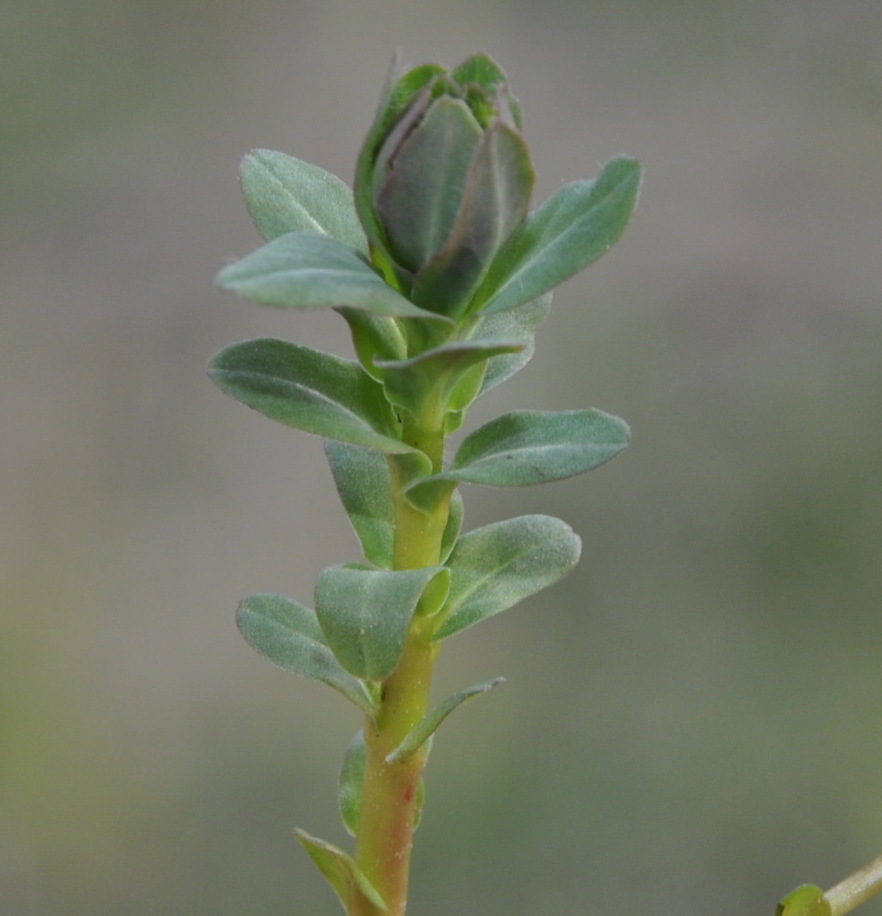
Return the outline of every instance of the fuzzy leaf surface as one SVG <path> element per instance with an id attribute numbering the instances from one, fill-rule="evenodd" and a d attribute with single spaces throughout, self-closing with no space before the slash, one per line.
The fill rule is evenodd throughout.
<path id="1" fill-rule="evenodd" d="M 243 258 L 223 269 L 217 276 L 218 284 L 255 302 L 275 307 L 314 308 L 354 307 L 385 316 L 432 318 L 432 314 L 414 305 L 381 278 L 356 250 L 328 235 L 299 231 L 278 236 Z"/>
<path id="2" fill-rule="evenodd" d="M 388 908 L 381 896 L 362 872 L 351 857 L 338 847 L 326 841 L 317 838 L 300 829 L 295 829 L 295 835 L 304 847 L 314 863 L 333 889 L 348 913 L 352 894 L 357 890 L 375 907 L 383 912 L 387 912 Z"/>
<path id="3" fill-rule="evenodd" d="M 435 476 L 439 479 L 449 479 L 496 486 L 527 486 L 566 478 L 592 469 L 611 459 L 628 444 L 630 433 L 625 422 L 597 409 L 556 412 L 523 411 L 504 414 L 477 429 L 463 440 L 448 471 Z"/>
<path id="4" fill-rule="evenodd" d="M 514 307 L 542 295 L 581 270 L 608 250 L 624 231 L 636 204 L 641 172 L 639 163 L 622 156 L 607 163 L 596 180 L 575 182 L 562 188 L 529 216 L 497 254 L 476 296 L 475 303 L 487 313 Z"/>
<path id="5" fill-rule="evenodd" d="M 349 565 L 332 567 L 322 571 L 316 585 L 316 613 L 327 643 L 342 666 L 355 677 L 370 680 L 382 680 L 396 668 L 402 652 L 409 626 L 424 588 L 439 571 L 437 567 L 398 571 L 379 570 Z"/>
<path id="6" fill-rule="evenodd" d="M 376 363 L 384 372 L 384 385 L 387 397 L 395 406 L 415 414 L 428 402 L 446 404 L 458 383 L 469 370 L 497 355 L 517 353 L 523 348 L 523 344 L 516 340 L 484 339 L 450 343 L 434 349 L 408 360 Z M 479 374 L 472 399 L 476 394 L 481 381 Z M 468 404 L 458 404 L 456 409 L 462 409 Z"/>
<path id="7" fill-rule="evenodd" d="M 325 450 L 339 496 L 360 541 L 365 558 L 377 567 L 388 569 L 392 564 L 394 541 L 394 506 L 391 494 L 391 477 L 386 457 L 378 451 L 327 439 Z"/>
<path id="8" fill-rule="evenodd" d="M 283 424 L 328 438 L 340 440 L 389 453 L 408 451 L 407 447 L 395 438 L 396 421 L 380 387 L 357 363 L 299 345 L 275 339 L 258 339 L 230 346 L 216 355 L 209 365 L 209 375 L 223 391 L 250 407 Z"/>
<path id="9" fill-rule="evenodd" d="M 464 702 L 490 690 L 504 682 L 504 678 L 498 677 L 462 690 L 449 697 L 427 714 L 408 734 L 399 746 L 394 749 L 386 758 L 386 762 L 391 764 L 405 759 L 418 750 L 434 733 L 445 719 Z"/>
<path id="10" fill-rule="evenodd" d="M 240 177 L 248 211 L 264 240 L 269 241 L 286 233 L 302 231 L 328 235 L 367 255 L 367 241 L 355 211 L 353 194 L 343 181 L 317 166 L 276 151 L 257 149 L 244 158 L 240 167 Z"/>
<path id="11" fill-rule="evenodd" d="M 560 580 L 577 564 L 581 550 L 581 541 L 568 525 L 559 519 L 543 515 L 528 515 L 499 522 L 471 531 L 460 538 L 447 563 L 451 573 L 451 583 L 447 603 L 440 613 L 442 622 L 433 638 L 440 640 L 510 608 L 520 601 Z"/>
<path id="12" fill-rule="evenodd" d="M 373 714 L 375 706 L 363 683 L 342 668 L 327 645 L 315 614 L 312 610 L 282 596 L 266 594 L 252 595 L 242 601 L 237 611 L 237 625 L 243 637 L 254 649 L 277 665 L 296 674 L 314 679 L 333 687 L 368 714 Z"/>

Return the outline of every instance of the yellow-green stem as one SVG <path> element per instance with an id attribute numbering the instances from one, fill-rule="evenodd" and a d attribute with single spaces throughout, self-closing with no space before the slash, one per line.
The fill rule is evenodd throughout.
<path id="1" fill-rule="evenodd" d="M 825 896 L 830 905 L 832 916 L 843 916 L 882 891 L 882 855 L 863 868 L 848 877 L 826 892 Z"/>
<path id="2" fill-rule="evenodd" d="M 368 717 L 365 723 L 365 767 L 356 851 L 356 863 L 387 904 L 386 916 L 405 916 L 411 849 L 421 779 L 426 760 L 425 746 L 404 759 L 389 763 L 386 759 L 427 712 L 437 645 L 431 641 L 431 624 L 417 612 L 412 624 L 401 659 L 394 672 L 383 682 L 380 707 L 375 719 Z M 390 463 L 395 516 L 394 569 L 415 569 L 439 564 L 443 534 L 449 516 L 449 495 L 429 510 L 418 509 L 409 502 L 404 493 L 406 482 L 400 478 L 394 458 Z M 438 412 L 431 423 L 412 424 L 405 428 L 405 440 L 430 456 L 434 470 L 440 470 L 444 445 L 443 413 Z M 381 916 L 381 912 L 356 890 L 349 908 L 350 916 Z"/>

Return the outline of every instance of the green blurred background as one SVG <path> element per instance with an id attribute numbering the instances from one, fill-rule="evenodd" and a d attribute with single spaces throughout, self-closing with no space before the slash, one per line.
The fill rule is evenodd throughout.
<path id="1" fill-rule="evenodd" d="M 236 185 L 237 159 L 252 147 L 275 147 L 348 178 L 392 56 L 454 65 L 476 49 L 493 54 L 511 75 L 539 172 L 539 200 L 619 152 L 641 158 L 647 174 L 638 214 L 621 243 L 597 265 L 559 290 L 533 364 L 474 410 L 474 423 L 507 409 L 599 406 L 630 420 L 635 439 L 624 456 L 590 476 L 528 491 L 466 490 L 468 527 L 531 510 L 559 514 L 584 535 L 583 563 L 557 588 L 447 644 L 438 692 L 504 673 L 510 683 L 454 716 L 435 744 L 410 902 L 414 916 L 771 914 L 777 897 L 805 880 L 828 886 L 882 851 L 882 425 L 882 5 L 878 1 L 564 0 L 175 0 L 5 0 L 0 51 L 2 245 L 0 359 L 0 911 L 11 916 L 324 916 L 339 907 L 289 833 L 294 825 L 344 843 L 335 808 L 336 770 L 358 716 L 330 690 L 294 679 L 253 655 L 237 635 L 231 614 L 241 595 L 274 590 L 308 603 L 318 570 L 359 556 L 315 439 L 278 427 L 222 397 L 203 375 L 207 358 L 225 343 L 272 334 L 349 355 L 349 341 L 337 316 L 272 312 L 212 288 L 216 269 L 257 245 Z"/>

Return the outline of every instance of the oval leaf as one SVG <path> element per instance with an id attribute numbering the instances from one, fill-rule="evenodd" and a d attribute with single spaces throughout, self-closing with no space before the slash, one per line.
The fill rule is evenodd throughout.
<path id="1" fill-rule="evenodd" d="M 283 424 L 315 434 L 390 453 L 409 451 L 408 447 L 395 438 L 396 421 L 380 387 L 357 363 L 291 343 L 273 339 L 258 339 L 237 344 L 223 350 L 210 362 L 209 375 L 223 391 L 250 407 Z"/>
<path id="2" fill-rule="evenodd" d="M 461 537 L 453 551 L 447 564 L 451 571 L 451 582 L 447 603 L 438 616 L 442 621 L 433 639 L 440 640 L 513 606 L 523 599 L 549 586 L 564 577 L 578 562 L 582 542 L 568 525 L 559 519 L 542 515 L 530 515 L 499 522 L 474 530 Z"/>
<path id="3" fill-rule="evenodd" d="M 365 262 L 357 251 L 330 236 L 306 232 L 291 232 L 278 237 L 221 271 L 217 277 L 217 284 L 258 303 L 278 307 L 315 308 L 352 307 L 366 310 L 375 314 L 401 317 L 440 318 L 414 305 L 390 286 Z"/>
<path id="4" fill-rule="evenodd" d="M 613 416 L 594 409 L 586 410 L 551 412 L 522 411 L 501 415 L 478 429 L 465 438 L 458 449 L 451 468 L 436 477 L 497 486 L 524 486 L 562 479 L 593 469 L 609 460 L 626 447 L 630 436 L 627 424 Z"/>
<path id="5" fill-rule="evenodd" d="M 277 665 L 296 674 L 317 680 L 336 689 L 368 714 L 374 714 L 374 704 L 363 683 L 346 672 L 339 664 L 325 642 L 320 626 L 313 611 L 289 599 L 276 595 L 253 595 L 241 601 L 236 617 L 238 627 L 243 637 L 254 649 Z"/>
<path id="6" fill-rule="evenodd" d="M 435 567 L 401 571 L 379 570 L 353 566 L 338 566 L 326 569 L 320 574 L 316 587 L 316 613 L 327 643 L 342 666 L 357 678 L 381 680 L 393 672 L 399 661 L 414 612 L 425 587 L 439 570 Z"/>
<path id="7" fill-rule="evenodd" d="M 329 235 L 365 254 L 368 250 L 367 241 L 355 211 L 353 194 L 344 182 L 319 167 L 279 152 L 258 148 L 243 159 L 240 169 L 240 176 L 248 210 L 263 238 L 267 241 L 290 232 L 303 231 Z"/>
<path id="8" fill-rule="evenodd" d="M 488 312 L 508 309 L 540 296 L 581 270 L 608 250 L 624 231 L 636 204 L 641 174 L 640 164 L 623 156 L 608 163 L 596 180 L 575 182 L 562 188 L 526 219 L 495 257 L 472 305 Z"/>

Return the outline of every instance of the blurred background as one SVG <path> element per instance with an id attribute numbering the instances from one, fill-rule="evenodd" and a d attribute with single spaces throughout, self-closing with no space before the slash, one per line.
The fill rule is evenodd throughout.
<path id="1" fill-rule="evenodd" d="M 475 408 L 470 426 L 508 409 L 600 407 L 629 419 L 635 438 L 625 455 L 591 475 L 533 490 L 466 489 L 467 527 L 534 510 L 563 516 L 584 536 L 583 563 L 562 585 L 447 644 L 440 667 L 438 695 L 501 673 L 509 684 L 454 716 L 436 741 L 414 861 L 413 916 L 544 914 L 772 914 L 777 898 L 803 881 L 829 886 L 882 851 L 882 107 L 882 6 L 875 0 L 618 0 L 375 0 L 5 0 L 0 48 L 0 236 L 0 902 L 8 916 L 324 916 L 339 907 L 289 833 L 294 825 L 345 844 L 335 805 L 336 771 L 358 715 L 333 692 L 279 671 L 249 651 L 232 622 L 240 596 L 274 590 L 309 604 L 316 574 L 326 565 L 358 559 L 357 543 L 338 504 L 318 440 L 275 425 L 220 395 L 203 374 L 207 360 L 221 345 L 268 334 L 351 355 L 337 316 L 265 310 L 212 287 L 217 269 L 258 245 L 236 185 L 237 160 L 254 146 L 283 150 L 349 179 L 392 56 L 454 65 L 478 49 L 498 58 L 520 99 L 539 177 L 538 201 L 620 152 L 642 159 L 647 175 L 636 219 L 610 255 L 559 290 L 532 364 Z"/>

